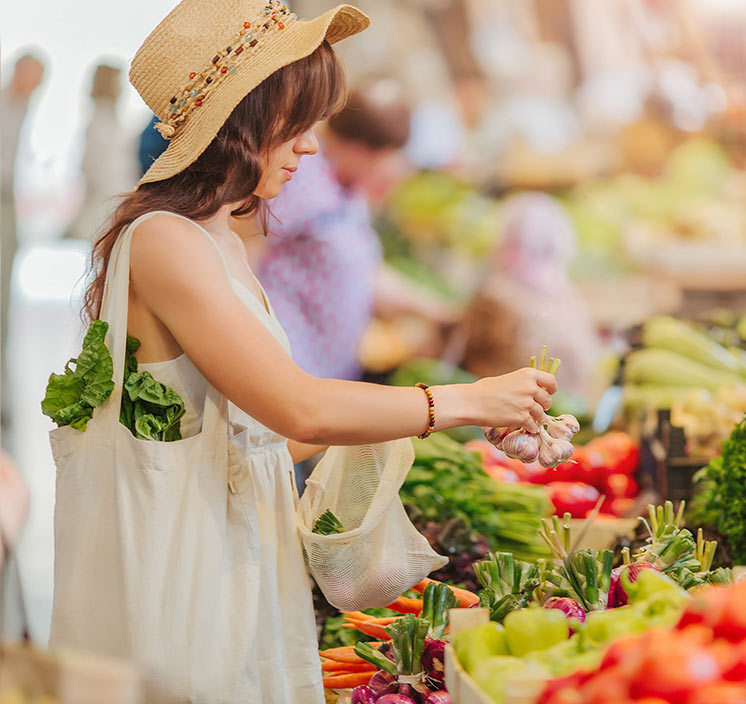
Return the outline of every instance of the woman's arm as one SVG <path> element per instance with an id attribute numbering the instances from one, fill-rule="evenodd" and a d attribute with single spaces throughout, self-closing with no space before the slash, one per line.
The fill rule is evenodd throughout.
<path id="1" fill-rule="evenodd" d="M 301 443 L 294 440 L 288 440 L 288 448 L 294 464 L 307 460 L 319 453 L 328 449 L 328 445 L 313 445 Z"/>
<path id="2" fill-rule="evenodd" d="M 252 417 L 285 437 L 307 444 L 354 445 L 414 436 L 424 431 L 427 425 L 427 400 L 422 390 L 316 378 L 303 372 L 256 316 L 241 301 L 231 287 L 217 249 L 190 223 L 163 215 L 151 218 L 137 227 L 132 241 L 131 276 L 132 296 L 167 328 L 179 345 L 213 386 Z M 499 377 L 483 379 L 473 384 L 433 387 L 436 410 L 436 431 L 462 425 L 531 425 L 551 404 L 550 394 L 557 390 L 554 377 L 530 368 Z"/>

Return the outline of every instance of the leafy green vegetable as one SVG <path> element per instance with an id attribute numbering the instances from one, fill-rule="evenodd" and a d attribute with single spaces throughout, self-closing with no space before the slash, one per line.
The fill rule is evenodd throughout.
<path id="1" fill-rule="evenodd" d="M 109 327 L 105 321 L 98 320 L 91 323 L 85 336 L 80 355 L 68 361 L 63 375 L 51 374 L 41 410 L 61 427 L 69 425 L 81 431 L 85 430 L 88 422 L 92 417 L 94 408 L 102 404 L 110 395 L 114 387 L 112 358 L 104 340 Z M 148 371 L 138 372 L 138 365 L 135 354 L 141 342 L 135 337 L 127 337 L 124 382 L 120 415 L 120 420 L 137 438 L 149 440 L 170 441 L 181 439 L 180 420 L 185 412 L 183 400 L 170 388 L 154 379 Z"/>
<path id="2" fill-rule="evenodd" d="M 312 533 L 323 535 L 331 535 L 346 532 L 342 524 L 332 511 L 327 509 L 316 520 L 312 529 Z"/>
<path id="3" fill-rule="evenodd" d="M 694 477 L 699 481 L 698 491 L 694 498 L 693 515 L 697 522 L 712 526 L 728 539 L 732 558 L 735 564 L 746 564 L 746 495 L 743 488 L 746 484 L 746 417 L 736 425 L 729 438 L 723 443 L 721 456 L 712 459 L 708 465 Z"/>
<path id="4" fill-rule="evenodd" d="M 60 427 L 70 425 L 80 431 L 84 431 L 93 414 L 93 409 L 103 403 L 109 396 L 114 387 L 113 378 L 113 362 L 104 341 L 108 328 L 108 323 L 101 321 L 93 321 L 89 327 L 84 339 L 80 355 L 66 362 L 64 374 L 60 375 L 54 373 L 50 375 L 45 396 L 41 404 L 42 413 L 48 416 Z M 75 369 L 70 368 L 74 363 Z"/>
<path id="5" fill-rule="evenodd" d="M 148 371 L 129 373 L 124 386 L 120 419 L 133 433 L 139 439 L 163 441 L 181 440 L 180 421 L 185 412 L 183 400 L 168 386 L 155 380 Z M 134 417 L 134 428 L 131 422 Z"/>
<path id="6" fill-rule="evenodd" d="M 459 518 L 470 531 L 483 535 L 488 539 L 491 549 L 514 553 L 517 558 L 530 561 L 550 555 L 538 535 L 542 517 L 551 514 L 552 508 L 545 487 L 502 483 L 496 481 L 484 473 L 478 455 L 467 450 L 457 442 L 438 433 L 425 440 L 413 440 L 415 451 L 415 461 L 400 491 L 400 497 L 404 503 L 416 506 L 426 519 L 442 523 Z"/>

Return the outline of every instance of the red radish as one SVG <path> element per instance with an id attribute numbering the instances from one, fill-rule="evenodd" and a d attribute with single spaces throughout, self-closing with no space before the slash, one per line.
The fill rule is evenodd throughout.
<path id="1" fill-rule="evenodd" d="M 371 678 L 368 687 L 371 689 L 376 697 L 381 697 L 384 695 L 394 693 L 397 691 L 397 682 L 395 676 L 383 670 L 378 670 Z"/>
<path id="2" fill-rule="evenodd" d="M 622 572 L 626 572 L 631 583 L 635 582 L 640 572 L 646 569 L 651 569 L 661 571 L 654 565 L 647 562 L 636 562 L 629 565 L 624 565 L 614 569 L 612 572 L 609 597 L 611 602 L 611 584 L 614 588 L 615 601 L 614 606 L 622 606 L 628 604 L 628 596 L 623 586 L 621 579 Z"/>
<path id="3" fill-rule="evenodd" d="M 449 694 L 446 690 L 439 690 L 432 692 L 424 699 L 423 704 L 453 704 L 452 700 Z"/>
<path id="4" fill-rule="evenodd" d="M 568 618 L 575 618 L 582 622 L 586 620 L 586 613 L 580 604 L 576 601 L 568 597 L 552 597 L 543 604 L 543 608 L 548 609 L 554 609 L 562 611 Z"/>
<path id="5" fill-rule="evenodd" d="M 444 666 L 445 656 L 445 641 L 436 639 L 432 639 L 427 641 L 423 650 L 422 659 L 422 666 L 428 678 L 435 684 L 439 686 L 443 686 L 445 681 L 445 670 Z"/>
<path id="6" fill-rule="evenodd" d="M 375 704 L 377 698 L 373 691 L 368 686 L 362 685 L 354 688 L 351 693 L 350 704 Z"/>
<path id="7" fill-rule="evenodd" d="M 387 694 L 381 697 L 377 700 L 376 704 L 416 704 L 414 699 L 406 695 L 398 693 L 393 693 L 391 694 Z"/>

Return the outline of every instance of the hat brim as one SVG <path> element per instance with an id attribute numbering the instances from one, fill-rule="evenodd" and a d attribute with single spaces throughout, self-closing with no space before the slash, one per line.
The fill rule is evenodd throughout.
<path id="1" fill-rule="evenodd" d="M 287 26 L 281 35 L 277 33 L 267 38 L 264 52 L 254 60 L 241 63 L 230 80 L 222 83 L 199 110 L 195 111 L 170 142 L 167 149 L 156 159 L 139 182 L 136 188 L 145 183 L 164 180 L 178 174 L 194 162 L 210 144 L 234 109 L 247 94 L 273 73 L 283 67 L 309 55 L 319 47 L 324 40 L 334 44 L 365 29 L 370 23 L 369 17 L 352 5 L 341 5 L 312 20 L 298 20 Z"/>

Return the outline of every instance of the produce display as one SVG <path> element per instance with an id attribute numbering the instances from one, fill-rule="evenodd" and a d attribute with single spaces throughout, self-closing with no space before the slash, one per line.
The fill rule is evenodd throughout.
<path id="1" fill-rule="evenodd" d="M 645 524 L 650 532 L 644 544 L 636 552 L 624 551 L 624 563 L 615 569 L 612 550 L 574 549 L 569 515 L 543 520 L 540 536 L 552 552 L 552 558 L 527 563 L 506 552 L 492 553 L 472 566 L 481 588 L 476 593 L 427 579 L 415 586 L 415 596 L 402 596 L 387 607 L 400 615 L 377 617 L 362 612 L 344 613 L 345 626 L 377 640 L 321 651 L 326 687 L 360 686 L 352 701 L 375 702 L 390 694 L 410 697 L 404 702 L 427 702 L 431 692 L 442 689 L 443 641 L 451 640 L 460 664 L 495 702 L 509 704 L 504 694 L 513 687 L 532 689 L 535 695 L 549 679 L 600 666 L 606 645 L 620 638 L 656 628 L 674 626 L 691 596 L 711 586 L 732 583 L 732 571 L 712 565 L 716 545 L 699 534 L 696 540 L 682 524 L 685 507 L 666 502 L 665 506 L 650 506 Z M 448 633 L 447 609 L 481 606 L 489 616 L 489 623 L 459 632 L 452 639 Z"/>
<path id="2" fill-rule="evenodd" d="M 639 464 L 639 445 L 629 434 L 618 431 L 611 431 L 590 441 L 584 445 L 576 445 L 570 459 L 553 468 L 544 468 L 537 462 L 528 465 L 510 458 L 503 452 L 482 441 L 471 441 L 466 444 L 466 448 L 480 453 L 485 471 L 498 480 L 512 482 L 526 482 L 546 486 L 556 513 L 560 516 L 569 511 L 573 518 L 584 518 L 595 506 L 601 496 L 605 497 L 600 511 L 615 516 L 626 515 L 634 503 L 633 498 L 639 493 L 639 486 L 634 476 Z"/>
<path id="3" fill-rule="evenodd" d="M 746 410 L 746 363 L 740 347 L 722 345 L 704 331 L 678 319 L 659 315 L 645 322 L 642 332 L 643 348 L 631 352 L 626 359 L 624 401 L 628 414 L 634 415 L 645 409 L 671 408 L 673 423 L 684 428 L 689 442 L 688 452 L 695 456 L 712 456 Z"/>
<path id="4" fill-rule="evenodd" d="M 598 665 L 549 682 L 537 700 L 537 704 L 625 704 L 635 702 L 650 704 L 738 704 L 746 699 L 746 582 L 723 589 L 710 588 L 700 592 L 688 603 L 674 628 L 637 634 L 614 641 L 604 653 Z"/>
<path id="5" fill-rule="evenodd" d="M 441 523 L 460 518 L 469 530 L 486 538 L 491 549 L 508 551 L 523 559 L 533 559 L 549 555 L 537 534 L 542 518 L 551 514 L 551 505 L 547 491 L 542 487 L 496 481 L 483 470 L 480 457 L 459 443 L 441 434 L 434 434 L 426 440 L 414 439 L 415 461 L 400 491 L 402 501 L 415 507 L 416 512 L 428 520 Z"/>

